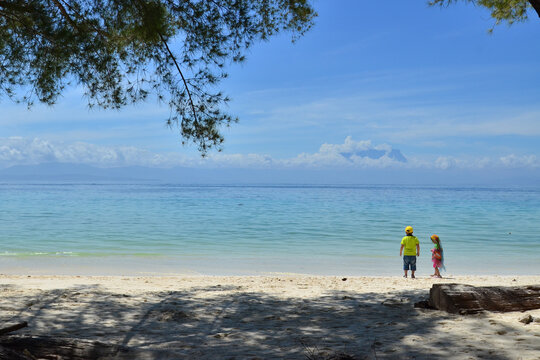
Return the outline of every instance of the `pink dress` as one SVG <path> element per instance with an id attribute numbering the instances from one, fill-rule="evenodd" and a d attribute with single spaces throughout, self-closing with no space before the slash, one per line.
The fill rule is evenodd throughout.
<path id="1" fill-rule="evenodd" d="M 434 245 L 436 246 L 432 249 L 431 248 L 432 255 L 432 259 L 433 267 L 436 268 L 442 268 L 444 267 L 443 254 L 442 250 L 439 250 L 439 246 L 438 245 Z M 439 252 L 441 255 L 441 259 L 437 259 L 435 256 L 435 252 Z"/>

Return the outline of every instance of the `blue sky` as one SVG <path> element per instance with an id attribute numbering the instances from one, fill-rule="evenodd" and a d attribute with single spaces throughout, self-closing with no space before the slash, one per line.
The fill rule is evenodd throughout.
<path id="1" fill-rule="evenodd" d="M 317 0 L 314 4 L 319 14 L 314 28 L 293 45 L 288 33 L 249 49 L 247 63 L 229 66 L 229 78 L 220 86 L 232 99 L 227 109 L 240 117 L 240 123 L 223 130 L 226 140 L 222 154 L 211 153 L 208 160 L 200 159 L 195 146 L 181 146 L 179 135 L 165 126 L 168 110 L 152 102 L 116 111 L 88 110 L 80 89 L 70 88 L 53 108 L 37 105 L 30 111 L 5 99 L 0 104 L 0 166 L 53 161 L 83 163 L 101 166 L 142 165 L 154 166 L 289 167 L 358 167 L 364 169 L 385 167 L 438 169 L 461 168 L 475 169 L 492 168 L 526 171 L 540 169 L 540 100 L 540 20 L 533 12 L 528 23 L 496 26 L 492 34 L 487 33 L 494 23 L 486 10 L 465 3 L 443 9 L 427 6 L 426 1 L 402 1 Z M 406 164 L 388 156 L 393 148 L 399 150 L 406 159 Z M 368 156 L 366 150 L 378 150 L 383 156 Z M 354 153 L 353 158 L 343 157 L 343 153 Z"/>

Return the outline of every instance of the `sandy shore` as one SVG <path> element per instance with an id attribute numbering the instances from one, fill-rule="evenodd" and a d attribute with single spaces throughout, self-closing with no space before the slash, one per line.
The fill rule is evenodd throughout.
<path id="1" fill-rule="evenodd" d="M 348 354 L 357 359 L 540 359 L 540 310 L 528 311 L 536 321 L 527 325 L 519 322 L 524 313 L 487 313 L 467 316 L 453 315 L 438 311 L 412 308 L 414 302 L 426 299 L 432 283 L 450 282 L 484 286 L 494 285 L 507 286 L 540 284 L 540 276 L 499 277 L 495 276 L 457 276 L 446 279 L 419 278 L 415 280 L 398 277 L 350 277 L 345 280 L 341 277 L 286 275 L 277 274 L 263 277 L 217 277 L 203 276 L 181 277 L 139 277 L 27 276 L 0 275 L 0 323 L 28 321 L 29 327 L 16 334 L 64 336 L 94 340 L 152 350 L 166 350 L 172 359 L 325 359 L 340 354 Z"/>

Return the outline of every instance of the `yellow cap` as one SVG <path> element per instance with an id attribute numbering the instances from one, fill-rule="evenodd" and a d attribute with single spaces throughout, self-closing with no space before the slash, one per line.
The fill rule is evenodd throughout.
<path id="1" fill-rule="evenodd" d="M 412 226 L 408 226 L 405 228 L 405 232 L 408 234 L 412 234 L 413 233 L 413 229 Z"/>

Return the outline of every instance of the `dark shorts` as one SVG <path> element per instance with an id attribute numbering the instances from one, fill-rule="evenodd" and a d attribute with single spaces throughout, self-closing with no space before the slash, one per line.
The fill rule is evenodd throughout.
<path id="1" fill-rule="evenodd" d="M 403 256 L 403 269 L 408 271 L 410 266 L 410 270 L 415 271 L 416 271 L 416 256 Z"/>

